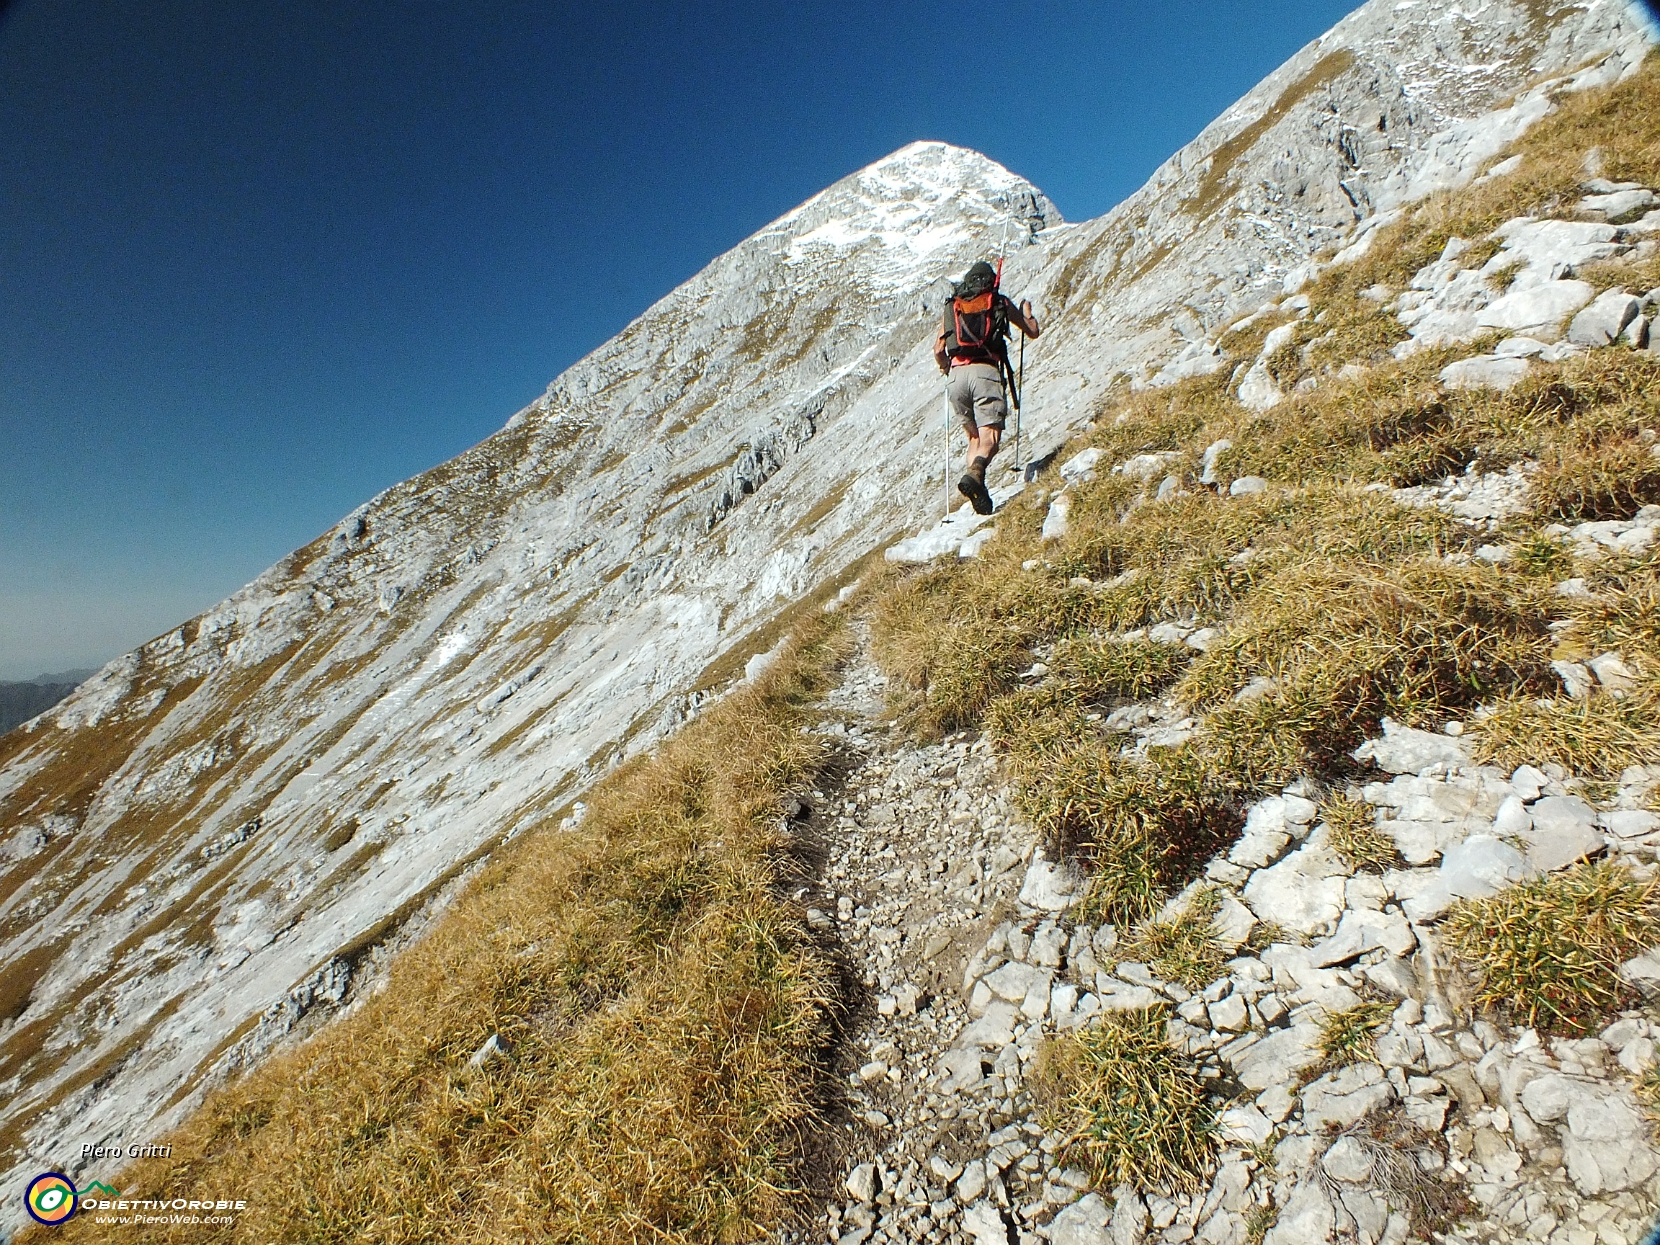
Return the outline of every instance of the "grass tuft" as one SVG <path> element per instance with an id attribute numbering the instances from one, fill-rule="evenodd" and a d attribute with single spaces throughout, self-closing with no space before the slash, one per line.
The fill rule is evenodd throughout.
<path id="1" fill-rule="evenodd" d="M 1050 756 L 1041 768 L 1016 762 L 1017 796 L 1024 812 L 1053 848 L 1082 855 L 1094 868 L 1092 887 L 1084 902 L 1084 918 L 1130 925 L 1153 916 L 1167 892 L 1195 874 L 1205 861 L 1236 837 L 1244 819 L 1196 750 L 1181 748 L 1165 750 L 1173 755 L 1149 759 L 1119 756 L 1115 742 L 1086 744 Z"/>
<path id="2" fill-rule="evenodd" d="M 1660 1121 L 1660 1063 L 1651 1063 L 1642 1069 L 1635 1080 L 1633 1091 L 1640 1104 L 1644 1107 L 1645 1113 L 1652 1121 Z"/>
<path id="3" fill-rule="evenodd" d="M 1143 961 L 1162 979 L 1179 983 L 1190 991 L 1198 991 L 1224 974 L 1228 953 L 1217 936 L 1214 918 L 1220 906 L 1220 897 L 1214 888 L 1202 887 L 1193 893 L 1184 909 L 1166 921 L 1151 922 L 1142 929 L 1125 950 L 1125 958 Z"/>
<path id="4" fill-rule="evenodd" d="M 1490 705 L 1476 723 L 1477 759 L 1509 771 L 1520 765 L 1554 762 L 1579 775 L 1615 777 L 1628 765 L 1660 763 L 1660 695 L 1650 686 L 1621 699 L 1599 693 L 1582 700 L 1556 699 L 1542 700 L 1526 695 L 1509 695 Z"/>
<path id="5" fill-rule="evenodd" d="M 1261 952 L 1276 944 L 1308 945 L 1308 938 L 1300 932 L 1288 929 L 1275 921 L 1258 921 L 1252 928 L 1245 944 L 1246 949 L 1253 952 Z"/>
<path id="6" fill-rule="evenodd" d="M 1377 828 L 1373 810 L 1363 802 L 1339 796 L 1323 802 L 1320 808 L 1320 820 L 1326 825 L 1329 844 L 1350 868 L 1358 871 L 1381 872 L 1399 863 L 1399 854 L 1394 841 Z"/>
<path id="7" fill-rule="evenodd" d="M 1067 1134 L 1058 1154 L 1088 1171 L 1095 1186 L 1107 1188 L 1121 1183 L 1186 1190 L 1197 1188 L 1214 1155 L 1217 1105 L 1207 1098 L 1203 1084 L 1165 1039 L 1166 1008 L 1111 1014 L 1086 1030 L 1054 1040 L 1045 1047 L 1036 1083 L 1052 1127 Z"/>
<path id="8" fill-rule="evenodd" d="M 1396 1005 L 1383 1001 L 1368 1001 L 1328 1015 L 1322 1024 L 1321 1049 L 1328 1065 L 1339 1066 L 1371 1059 L 1375 1056 L 1374 1038 L 1377 1031 L 1390 1022 Z"/>
<path id="9" fill-rule="evenodd" d="M 1267 1205 L 1252 1205 L 1246 1213 L 1244 1223 L 1246 1245 L 1261 1245 L 1268 1231 L 1278 1222 L 1278 1208 L 1271 1203 Z"/>
<path id="10" fill-rule="evenodd" d="M 1450 912 L 1445 925 L 1448 949 L 1478 969 L 1483 979 L 1476 1002 L 1506 1011 L 1514 1023 L 1573 1033 L 1583 1032 L 1620 1008 L 1631 992 L 1617 975 L 1621 963 L 1660 941 L 1660 883 L 1639 881 L 1625 867 L 1606 862 L 1581 865 L 1557 874 L 1509 886 L 1488 899 L 1460 901 Z"/>
<path id="11" fill-rule="evenodd" d="M 1090 699 L 1119 698 L 1140 701 L 1161 692 L 1178 678 L 1195 655 L 1193 650 L 1174 645 L 1153 643 L 1145 640 L 1128 641 L 1106 640 L 1085 636 L 1065 640 L 1057 644 L 1048 664 L 1056 678 L 1069 681 L 1083 689 Z"/>
<path id="12" fill-rule="evenodd" d="M 1197 708 L 1213 708 L 1207 732 L 1228 769 L 1265 786 L 1285 783 L 1306 772 L 1332 772 L 1385 715 L 1413 723 L 1438 721 L 1500 689 L 1549 687 L 1549 639 L 1538 603 L 1492 567 L 1416 558 L 1381 571 L 1314 561 L 1290 568 L 1261 587 L 1241 606 L 1226 637 L 1196 662 L 1175 693 Z M 1275 679 L 1276 689 L 1244 706 L 1230 703 L 1235 692 L 1259 675 Z"/>

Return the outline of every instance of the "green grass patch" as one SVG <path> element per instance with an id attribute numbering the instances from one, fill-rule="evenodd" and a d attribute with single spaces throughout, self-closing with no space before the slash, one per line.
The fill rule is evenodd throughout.
<path id="1" fill-rule="evenodd" d="M 1489 899 L 1460 901 L 1450 912 L 1445 925 L 1447 948 L 1480 971 L 1482 978 L 1477 1004 L 1502 1010 L 1514 1023 L 1571 1033 L 1586 1032 L 1628 1001 L 1631 992 L 1617 975 L 1622 962 L 1660 942 L 1660 885 L 1638 881 L 1629 870 L 1611 863 L 1595 863 L 1507 887 Z"/>
<path id="2" fill-rule="evenodd" d="M 1320 820 L 1326 825 L 1329 844 L 1352 870 L 1378 873 L 1395 866 L 1400 860 L 1394 841 L 1377 828 L 1373 808 L 1361 801 L 1338 796 L 1321 803 Z"/>
<path id="3" fill-rule="evenodd" d="M 1124 958 L 1144 961 L 1161 980 L 1175 981 L 1190 991 L 1198 991 L 1225 974 L 1229 953 L 1218 937 L 1214 919 L 1220 907 L 1220 897 L 1212 887 L 1196 889 L 1184 909 L 1167 920 L 1148 923 L 1127 946 Z"/>
<path id="4" fill-rule="evenodd" d="M 1082 904 L 1088 919 L 1134 924 L 1156 913 L 1166 892 L 1192 876 L 1203 863 L 1235 838 L 1244 821 L 1241 811 L 1200 753 L 1190 747 L 1161 750 L 1172 755 L 1149 760 L 1119 757 L 1116 742 L 1083 746 L 1055 756 L 1039 771 L 1025 773 L 1017 782 L 1017 797 L 1025 814 L 1053 849 L 1082 855 L 1094 867 L 1091 888 Z"/>
<path id="5" fill-rule="evenodd" d="M 1059 1153 L 1063 1160 L 1083 1167 L 1097 1187 L 1108 1188 L 1127 1182 L 1142 1188 L 1197 1189 L 1214 1156 L 1217 1104 L 1208 1099 L 1203 1084 L 1165 1039 L 1166 1009 L 1111 1014 L 1084 1031 L 1054 1040 L 1045 1047 L 1036 1085 L 1051 1127 L 1066 1134 Z"/>
<path id="6" fill-rule="evenodd" d="M 1338 1066 L 1372 1059 L 1375 1055 L 1374 1039 L 1378 1031 L 1389 1023 L 1395 1008 L 1393 1003 L 1381 1001 L 1368 1001 L 1328 1015 L 1323 1021 L 1321 1031 L 1321 1051 L 1328 1065 Z"/>

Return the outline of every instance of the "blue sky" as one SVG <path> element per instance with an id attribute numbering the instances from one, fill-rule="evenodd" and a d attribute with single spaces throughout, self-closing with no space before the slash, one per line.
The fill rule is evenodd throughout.
<path id="1" fill-rule="evenodd" d="M 100 663 L 212 604 L 373 494 L 485 438 L 560 372 L 714 257 L 831 182 L 919 137 L 982 150 L 1043 188 L 1069 220 L 1106 212 L 1227 105 L 1352 7 L 1344 0 L 1217 0 L 1193 6 L 1091 2 L 752 4 L 326 2 L 0 0 L 0 679 Z"/>

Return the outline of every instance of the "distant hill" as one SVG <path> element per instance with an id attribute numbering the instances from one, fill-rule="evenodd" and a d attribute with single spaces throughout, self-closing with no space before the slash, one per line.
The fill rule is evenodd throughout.
<path id="1" fill-rule="evenodd" d="M 43 675 L 28 681 L 0 681 L 0 734 L 7 732 L 57 703 L 94 672 L 90 670 L 72 670 L 54 674 Z"/>

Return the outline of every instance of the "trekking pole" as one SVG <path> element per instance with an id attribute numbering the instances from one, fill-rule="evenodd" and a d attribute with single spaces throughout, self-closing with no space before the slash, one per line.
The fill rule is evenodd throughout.
<path id="1" fill-rule="evenodd" d="M 1021 451 L 1021 419 L 1022 405 L 1021 398 L 1024 392 L 1024 350 L 1026 338 L 1022 331 L 1019 354 L 1019 370 L 1016 388 L 1016 401 L 1015 405 L 1016 421 L 1015 468 L 1018 476 L 1021 469 L 1020 457 Z"/>
<path id="2" fill-rule="evenodd" d="M 952 446 L 950 434 L 951 416 L 951 407 L 949 391 L 949 372 L 946 379 L 944 414 L 945 451 L 943 481 L 944 485 L 944 518 L 950 519 L 951 486 L 950 476 L 952 460 Z"/>

